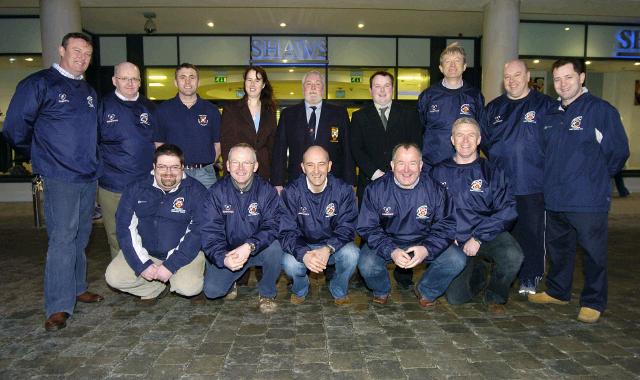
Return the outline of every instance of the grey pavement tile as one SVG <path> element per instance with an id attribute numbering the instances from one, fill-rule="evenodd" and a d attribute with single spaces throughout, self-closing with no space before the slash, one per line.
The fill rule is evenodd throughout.
<path id="1" fill-rule="evenodd" d="M 327 348 L 327 340 L 325 334 L 316 334 L 314 335 L 296 335 L 294 339 L 296 348 Z"/>
<path id="2" fill-rule="evenodd" d="M 234 347 L 262 347 L 266 340 L 264 336 L 237 336 L 233 343 Z"/>
<path id="3" fill-rule="evenodd" d="M 294 362 L 297 366 L 299 364 L 316 363 L 324 363 L 328 362 L 329 354 L 325 349 L 296 349 L 294 353 Z"/>
<path id="4" fill-rule="evenodd" d="M 478 374 L 490 379 L 513 379 L 518 377 L 518 373 L 510 366 L 505 362 L 497 361 L 492 361 L 490 362 L 478 362 L 470 364 L 477 371 L 472 374 Z"/>
<path id="5" fill-rule="evenodd" d="M 399 360 L 375 360 L 371 361 L 367 361 L 366 364 L 367 371 L 371 379 L 404 379 L 405 375 L 400 364 Z"/>
<path id="6" fill-rule="evenodd" d="M 191 359 L 187 365 L 185 371 L 186 374 L 191 375 L 216 375 L 220 370 L 223 366 L 225 362 L 225 356 L 217 355 L 204 355 L 202 356 L 197 356 Z"/>
<path id="7" fill-rule="evenodd" d="M 341 352 L 331 353 L 329 356 L 329 363 L 333 371 L 347 371 L 364 370 L 365 366 L 364 356 L 359 352 Z"/>
<path id="8" fill-rule="evenodd" d="M 472 363 L 470 363 L 465 359 L 458 359 L 454 357 L 451 358 L 438 360 L 437 367 L 445 373 L 449 375 L 460 376 L 465 376 L 474 374 L 476 371 L 476 369 Z"/>
<path id="9" fill-rule="evenodd" d="M 287 339 L 294 338 L 296 335 L 296 330 L 293 328 L 269 328 L 266 333 L 266 338 L 271 339 Z"/>
<path id="10" fill-rule="evenodd" d="M 500 354 L 496 352 L 485 347 L 478 347 L 476 348 L 464 349 L 460 351 L 465 355 L 460 357 L 464 357 L 471 363 L 479 362 L 498 361 L 503 360 Z"/>
<path id="11" fill-rule="evenodd" d="M 330 379 L 332 372 L 330 367 L 328 363 L 304 363 L 302 364 L 296 364 L 294 370 L 294 375 L 296 379 Z"/>
<path id="12" fill-rule="evenodd" d="M 248 363 L 255 363 L 256 359 L 260 357 L 262 351 L 260 347 L 238 348 L 232 347 L 227 356 L 226 360 L 225 365 L 240 365 Z"/>
<path id="13" fill-rule="evenodd" d="M 154 364 L 157 365 L 179 365 L 188 362 L 195 355 L 194 350 L 190 350 L 181 348 L 167 347 L 159 356 L 156 360 Z"/>
<path id="14" fill-rule="evenodd" d="M 608 358 L 619 357 L 629 357 L 634 355 L 627 350 L 616 344 L 612 343 L 597 343 L 589 345 L 590 349 Z"/>
<path id="15" fill-rule="evenodd" d="M 258 366 L 258 372 L 270 371 L 289 370 L 293 370 L 294 366 L 295 358 L 293 353 L 290 354 L 268 355 L 263 354 L 259 359 Z"/>
<path id="16" fill-rule="evenodd" d="M 154 364 L 150 370 L 147 375 L 148 378 L 153 379 L 178 379 L 183 375 L 184 371 L 184 365 L 174 365 L 158 364 Z"/>
<path id="17" fill-rule="evenodd" d="M 640 359 L 637 357 L 628 358 L 626 357 L 616 357 L 611 360 L 613 361 L 622 367 L 631 372 L 635 374 L 640 374 Z"/>
<path id="18" fill-rule="evenodd" d="M 263 354 L 268 354 L 275 355 L 285 353 L 292 353 L 295 348 L 295 339 L 266 339 L 263 348 Z"/>
<path id="19" fill-rule="evenodd" d="M 522 370 L 541 369 L 545 367 L 545 363 L 539 360 L 531 354 L 527 352 L 507 352 L 505 353 L 501 353 L 500 356 L 511 368 L 518 370 Z"/>
<path id="20" fill-rule="evenodd" d="M 292 380 L 296 379 L 293 370 L 278 370 L 274 371 L 258 371 L 255 375 L 255 379 L 266 380 L 287 380 L 291 379 Z"/>
<path id="21" fill-rule="evenodd" d="M 75 379 L 84 379 L 91 380 L 100 379 L 104 378 L 108 376 L 112 369 L 111 367 L 100 366 L 88 365 L 84 365 L 76 368 L 69 376 L 70 378 Z"/>
<path id="22" fill-rule="evenodd" d="M 589 368 L 590 371 L 601 379 L 613 379 L 618 380 L 633 379 L 637 379 L 639 374 L 638 372 L 631 372 L 618 365 L 611 365 L 597 366 Z"/>
<path id="23" fill-rule="evenodd" d="M 419 339 L 412 337 L 399 337 L 395 338 L 391 338 L 391 346 L 398 350 L 402 350 L 423 349 L 424 346 Z"/>
<path id="24" fill-rule="evenodd" d="M 431 356 L 423 349 L 413 350 L 396 350 L 396 355 L 400 362 L 401 366 L 405 370 L 409 368 L 435 368 L 437 365 L 437 360 Z"/>
<path id="25" fill-rule="evenodd" d="M 345 371 L 333 372 L 330 376 L 330 380 L 366 380 L 370 379 L 370 378 L 365 370 L 359 370 L 357 371 Z"/>
<path id="26" fill-rule="evenodd" d="M 350 339 L 327 339 L 327 348 L 330 353 L 339 352 L 350 352 L 359 351 L 360 347 L 359 343 L 357 339 L 352 338 Z"/>
<path id="27" fill-rule="evenodd" d="M 598 366 L 609 365 L 613 363 L 603 356 L 597 353 L 593 352 L 577 352 L 570 355 L 574 360 L 586 367 Z"/>
<path id="28" fill-rule="evenodd" d="M 257 369 L 257 365 L 241 364 L 236 365 L 225 365 L 219 373 L 219 379 L 252 379 L 256 378 Z"/>
<path id="29" fill-rule="evenodd" d="M 579 376 L 588 375 L 589 371 L 585 367 L 581 365 L 577 362 L 573 360 L 554 360 L 550 361 L 546 361 L 545 364 L 550 368 L 559 373 L 563 375 L 575 375 Z"/>
<path id="30" fill-rule="evenodd" d="M 323 324 L 321 323 L 312 323 L 308 324 L 300 324 L 296 325 L 296 334 L 300 335 L 315 334 L 325 334 L 325 328 Z"/>
<path id="31" fill-rule="evenodd" d="M 118 364 L 114 369 L 113 374 L 122 374 L 145 375 L 153 364 L 155 357 L 151 356 L 129 355 L 121 361 Z"/>
<path id="32" fill-rule="evenodd" d="M 227 342 L 213 342 L 209 343 L 204 341 L 195 351 L 196 355 L 226 355 L 229 351 L 233 343 Z"/>

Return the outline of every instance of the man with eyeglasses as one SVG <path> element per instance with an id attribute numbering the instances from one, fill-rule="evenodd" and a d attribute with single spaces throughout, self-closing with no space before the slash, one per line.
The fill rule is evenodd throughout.
<path id="1" fill-rule="evenodd" d="M 48 244 L 44 280 L 44 294 L 46 318 L 44 326 L 47 331 L 54 331 L 66 327 L 67 319 L 73 314 L 76 302 L 93 303 L 103 301 L 103 296 L 87 291 L 85 250 L 91 233 L 92 223 L 91 218 L 96 197 L 96 181 L 100 174 L 100 162 L 97 150 L 98 129 L 96 92 L 84 79 L 84 74 L 90 63 L 93 51 L 92 40 L 84 33 L 70 33 L 65 35 L 58 50 L 60 57 L 59 63 L 31 75 L 19 83 L 9 106 L 3 128 L 3 136 L 15 149 L 31 157 L 34 173 L 42 176 L 46 201 L 44 205 L 47 226 Z"/>
<path id="2" fill-rule="evenodd" d="M 204 255 L 200 250 L 200 225 L 202 205 L 206 196 L 206 189 L 196 180 L 183 174 L 184 157 L 180 148 L 171 144 L 164 144 L 155 150 L 153 172 L 145 178 L 129 184 L 123 192 L 116 216 L 117 235 L 121 251 L 110 263 L 105 274 L 106 281 L 113 288 L 140 297 L 139 305 L 153 305 L 170 290 L 187 297 L 197 296 L 202 291 L 205 260 Z"/>
<path id="3" fill-rule="evenodd" d="M 98 202 L 101 206 L 104 226 L 110 249 L 111 259 L 115 258 L 119 251 L 119 247 L 116 235 L 116 226 L 115 215 L 124 188 L 130 183 L 148 176 L 149 172 L 153 168 L 154 147 L 154 128 L 156 128 L 155 105 L 139 93 L 141 79 L 139 70 L 137 66 L 128 62 L 122 62 L 114 67 L 114 75 L 111 80 L 116 89 L 102 98 L 98 110 L 99 138 L 99 149 L 104 167 L 104 171 L 98 182 Z"/>
<path id="4" fill-rule="evenodd" d="M 277 237 L 280 218 L 279 199 L 277 192 L 269 183 L 254 173 L 259 169 L 255 150 L 247 143 L 240 143 L 230 149 L 226 166 L 229 174 L 212 186 L 203 207 L 204 213 L 201 231 L 202 235 L 202 247 L 208 260 L 204 284 L 204 294 L 209 298 L 219 298 L 228 294 L 237 280 L 251 267 L 261 266 L 263 275 L 258 283 L 259 309 L 262 313 L 270 313 L 276 310 L 276 283 L 281 271 L 281 263 L 283 252 Z"/>
<path id="5" fill-rule="evenodd" d="M 159 106 L 157 112 L 158 128 L 155 138 L 156 146 L 166 143 L 176 144 L 185 152 L 185 173 L 201 182 L 207 189 L 216 182 L 216 170 L 214 164 L 220 155 L 220 128 L 221 116 L 217 107 L 212 103 L 199 97 L 197 93 L 199 82 L 199 70 L 195 65 L 188 63 L 183 63 L 176 68 L 174 82 L 179 91 L 175 97 L 164 102 Z"/>

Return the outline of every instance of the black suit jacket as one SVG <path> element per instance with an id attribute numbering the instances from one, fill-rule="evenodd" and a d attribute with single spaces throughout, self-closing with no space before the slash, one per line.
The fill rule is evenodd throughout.
<path id="1" fill-rule="evenodd" d="M 273 186 L 283 186 L 288 178 L 290 182 L 298 177 L 302 172 L 300 165 L 304 152 L 311 144 L 308 140 L 308 126 L 304 102 L 286 108 L 281 112 L 272 159 L 271 182 Z M 355 183 L 355 165 L 350 151 L 349 121 L 348 114 L 345 108 L 323 101 L 314 145 L 319 145 L 326 149 L 329 153 L 332 164 L 331 174 L 352 185 Z M 287 160 L 287 148 L 290 152 Z"/>
<path id="2" fill-rule="evenodd" d="M 358 200 L 361 201 L 364 188 L 371 182 L 371 178 L 377 169 L 386 172 L 391 170 L 390 164 L 393 148 L 399 143 L 414 143 L 421 148 L 423 127 L 418 114 L 417 108 L 407 106 L 394 100 L 390 110 L 386 131 L 384 128 L 379 114 L 373 103 L 368 105 L 353 113 L 351 123 L 351 151 L 359 170 L 357 189 Z"/>

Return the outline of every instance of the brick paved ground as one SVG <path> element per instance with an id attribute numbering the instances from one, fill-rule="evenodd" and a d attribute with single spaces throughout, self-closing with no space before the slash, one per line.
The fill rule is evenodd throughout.
<path id="1" fill-rule="evenodd" d="M 43 329 L 42 280 L 46 233 L 34 230 L 29 204 L 0 204 L 0 251 L 2 287 L 0 293 L 0 379 L 47 378 L 137 378 L 190 379 L 209 378 L 232 379 L 320 379 L 537 378 L 595 378 L 620 379 L 640 377 L 640 306 L 638 281 L 640 244 L 636 240 L 640 233 L 640 196 L 634 194 L 631 198 L 615 201 L 610 221 L 610 283 L 609 308 L 597 325 L 586 325 L 575 321 L 581 275 L 577 271 L 574 298 L 568 306 L 534 306 L 513 293 L 506 317 L 489 317 L 480 301 L 462 306 L 449 306 L 443 300 L 435 311 L 420 310 L 410 292 L 393 290 L 391 304 L 384 307 L 372 306 L 368 292 L 362 289 L 351 290 L 352 305 L 343 309 L 333 305 L 322 277 L 312 279 L 312 293 L 304 305 L 296 307 L 289 304 L 284 277 L 279 280 L 278 312 L 269 316 L 261 315 L 256 309 L 257 295 L 254 287 L 242 287 L 236 301 L 209 301 L 204 305 L 192 306 L 187 299 L 171 295 L 150 308 L 137 305 L 133 297 L 109 291 L 103 277 L 109 255 L 103 229 L 97 224 L 88 251 L 90 289 L 105 294 L 106 300 L 100 305 L 79 304 L 66 329 L 50 334 Z"/>

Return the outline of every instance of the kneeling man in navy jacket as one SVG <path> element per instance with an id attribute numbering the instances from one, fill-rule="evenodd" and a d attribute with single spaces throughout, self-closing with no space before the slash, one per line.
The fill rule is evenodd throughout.
<path id="1" fill-rule="evenodd" d="M 259 300 L 259 308 L 262 313 L 269 313 L 275 311 L 276 283 L 281 271 L 282 249 L 277 239 L 280 215 L 278 194 L 272 186 L 254 173 L 259 169 L 255 150 L 248 144 L 241 142 L 230 149 L 226 165 L 228 174 L 209 189 L 209 193 L 204 205 L 204 219 L 202 227 L 202 246 L 208 260 L 203 293 L 209 298 L 218 298 L 227 295 L 237 280 L 251 267 L 262 266 L 263 278 L 258 282 Z"/>
<path id="2" fill-rule="evenodd" d="M 517 242 L 507 231 L 516 219 L 517 215 L 515 199 L 508 186 L 503 170 L 478 155 L 477 149 L 481 139 L 479 124 L 473 118 L 463 117 L 456 120 L 453 124 L 451 140 L 456 152 L 453 157 L 442 162 L 432 169 L 431 176 L 445 186 L 454 200 L 457 224 L 456 241 L 466 255 L 471 257 L 465 269 L 451 284 L 446 293 L 446 298 L 450 304 L 460 304 L 470 301 L 474 295 L 484 289 L 484 297 L 490 313 L 494 315 L 504 314 L 510 288 L 521 267 L 523 254 Z M 495 264 L 488 284 L 486 284 L 485 260 Z"/>
<path id="3" fill-rule="evenodd" d="M 465 267 L 467 258 L 458 246 L 452 244 L 455 236 L 456 226 L 453 203 L 445 188 L 432 180 L 427 173 L 422 173 L 423 164 L 420 149 L 414 144 L 399 144 L 393 149 L 391 165 L 392 171 L 367 186 L 358 219 L 357 231 L 366 241 L 361 250 L 358 267 L 367 285 L 373 292 L 373 302 L 379 304 L 387 304 L 391 288 L 386 264 L 393 261 L 400 268 L 412 268 L 424 262 L 429 264 L 420 281 L 413 289 L 421 308 L 431 308 L 435 306 L 437 298 L 443 294 L 451 282 Z"/>
<path id="4" fill-rule="evenodd" d="M 288 184 L 282 192 L 283 212 L 280 228 L 282 246 L 287 253 L 283 257 L 283 267 L 287 275 L 293 278 L 291 303 L 301 305 L 309 291 L 309 279 L 306 271 L 321 273 L 330 265 L 335 265 L 335 272 L 329 283 L 329 289 L 336 305 L 340 306 L 351 303 L 347 295 L 349 280 L 355 270 L 358 261 L 359 249 L 354 243 L 356 222 L 358 216 L 356 199 L 352 186 L 329 174 L 332 164 L 329 158 L 329 153 L 318 145 L 309 147 L 303 155 L 302 170 L 304 174 Z"/>
<path id="5" fill-rule="evenodd" d="M 170 282 L 170 290 L 185 296 L 195 296 L 202 292 L 205 258 L 200 249 L 200 225 L 202 204 L 206 195 L 206 189 L 196 180 L 184 174 L 184 154 L 177 145 L 165 144 L 156 149 L 154 157 L 154 169 L 150 177 L 130 183 L 123 192 L 116 214 L 116 228 L 120 251 L 107 268 L 105 276 L 108 284 L 114 288 L 140 297 L 143 304 L 151 304 L 168 292 L 165 283 Z"/>

